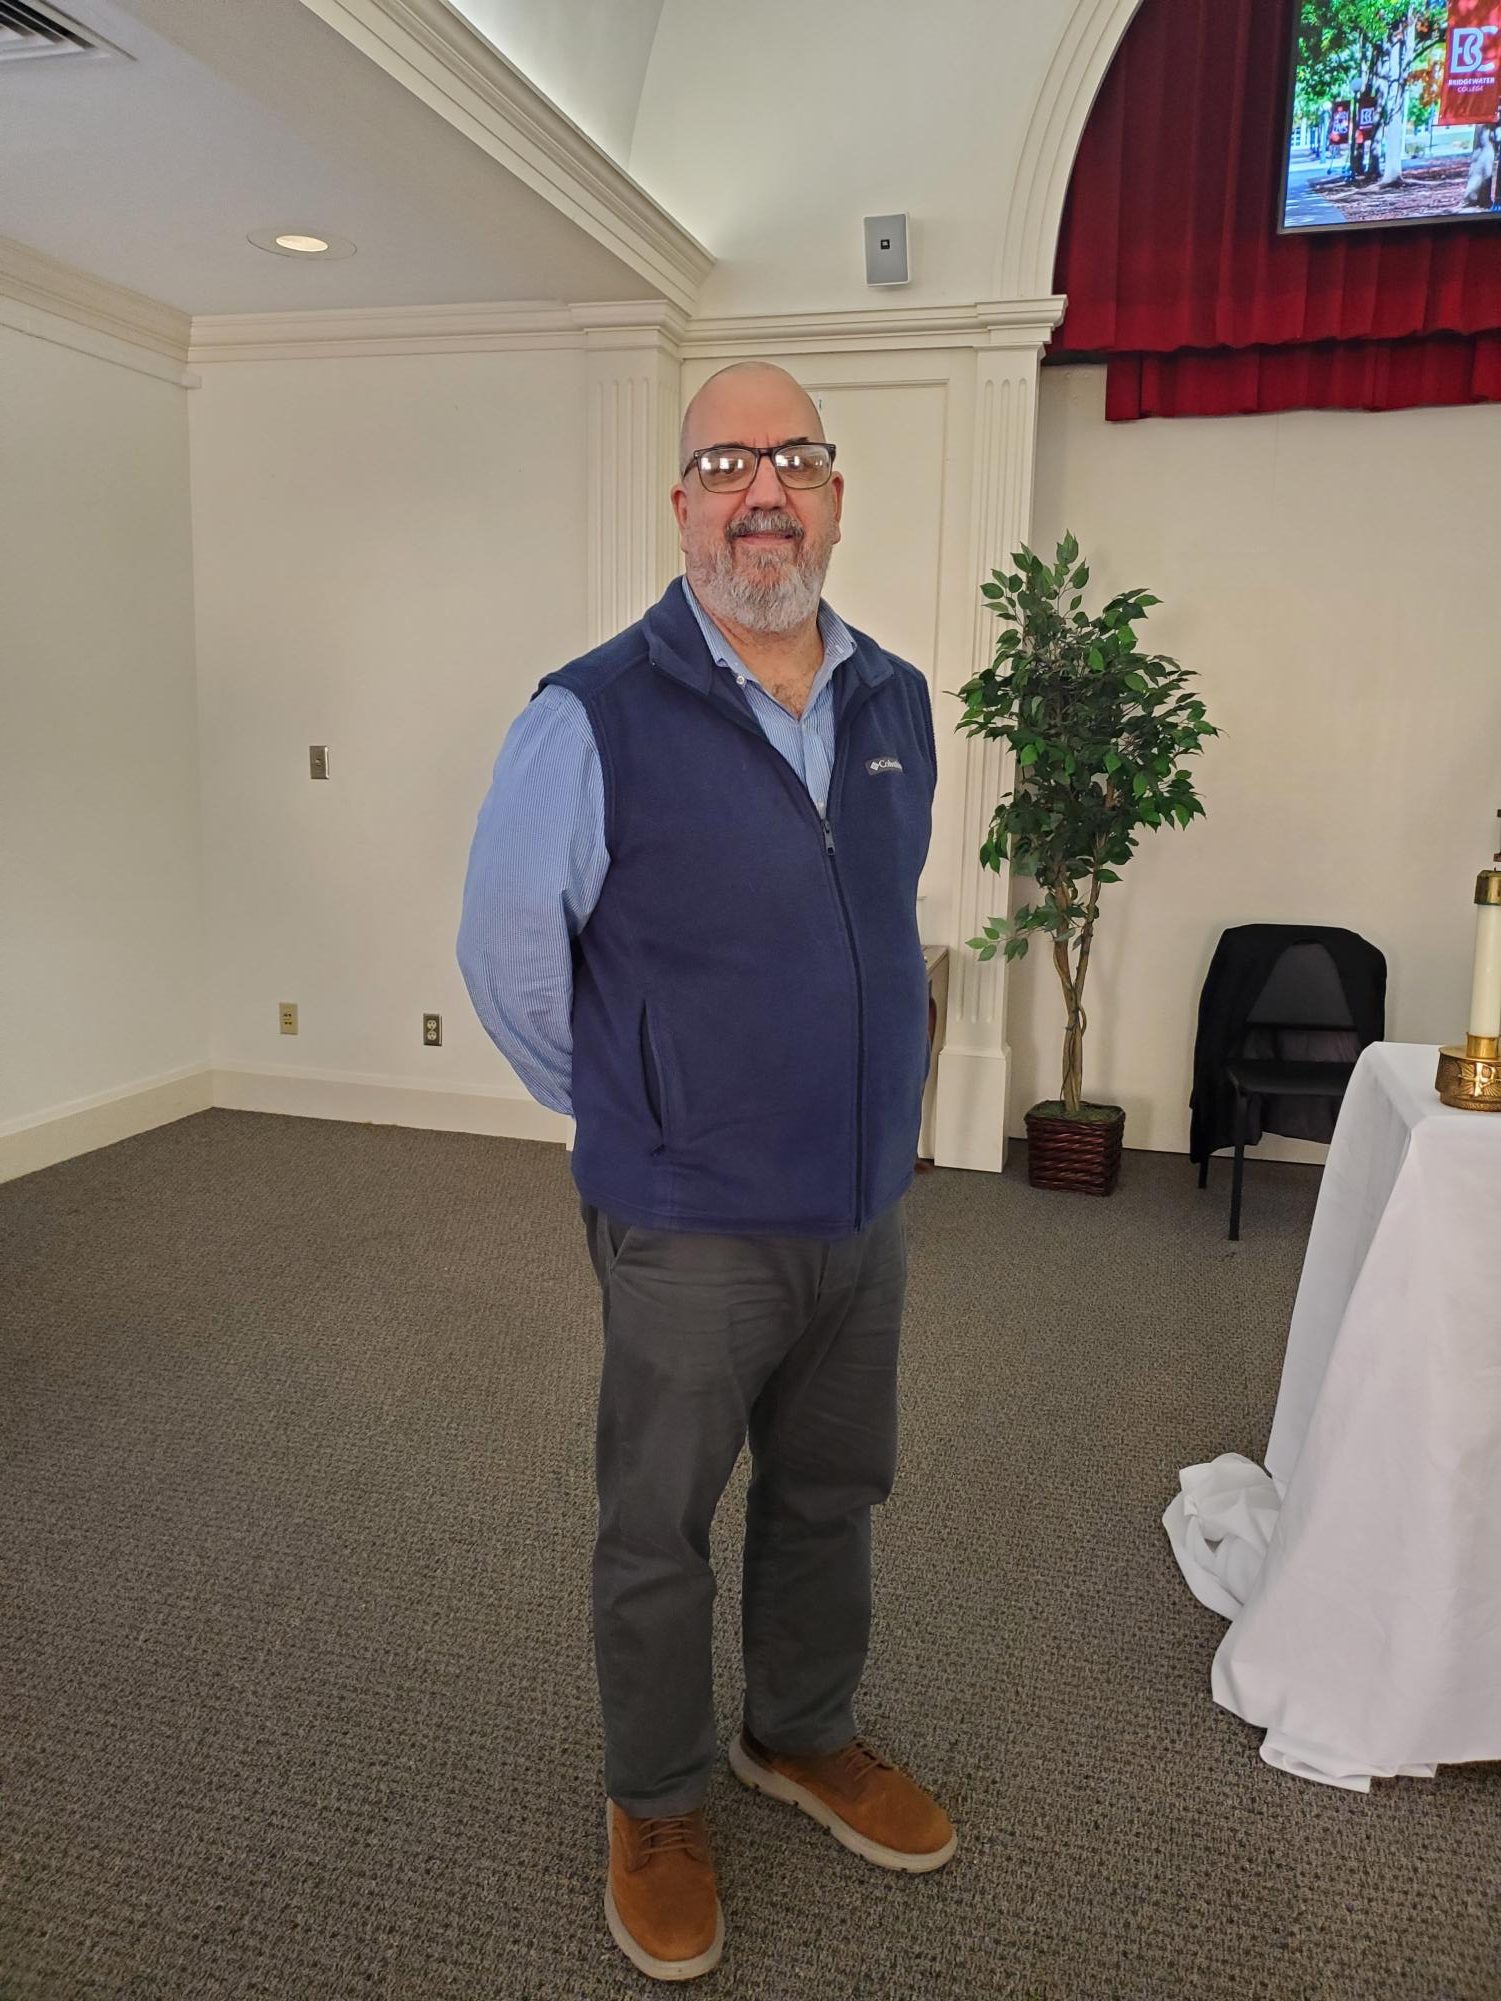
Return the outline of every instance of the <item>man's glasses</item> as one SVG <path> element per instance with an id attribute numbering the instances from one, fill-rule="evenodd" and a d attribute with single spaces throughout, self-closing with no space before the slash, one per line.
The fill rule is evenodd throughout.
<path id="1" fill-rule="evenodd" d="M 830 443 L 793 439 L 773 448 L 756 448 L 736 443 L 714 445 L 696 452 L 683 469 L 683 478 L 695 468 L 705 489 L 712 492 L 732 492 L 747 489 L 755 479 L 762 458 L 770 458 L 778 478 L 787 488 L 810 489 L 824 485 L 831 478 L 836 448 Z"/>

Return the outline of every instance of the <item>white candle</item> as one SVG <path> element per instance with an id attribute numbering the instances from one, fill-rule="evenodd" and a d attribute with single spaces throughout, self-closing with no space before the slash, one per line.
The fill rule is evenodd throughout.
<path id="1" fill-rule="evenodd" d="M 1501 901 L 1478 901 L 1472 993 L 1469 1023 L 1469 1035 L 1494 1038 L 1501 1034 Z M 1501 888 L 1501 875 L 1491 870 L 1480 877 L 1479 888 L 1485 890 L 1487 883 Z"/>

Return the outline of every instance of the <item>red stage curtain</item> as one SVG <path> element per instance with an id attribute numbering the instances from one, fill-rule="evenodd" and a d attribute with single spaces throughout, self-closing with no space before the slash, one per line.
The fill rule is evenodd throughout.
<path id="1" fill-rule="evenodd" d="M 1306 407 L 1379 409 L 1501 399 L 1501 221 L 1305 236 L 1276 233 L 1287 77 L 1297 0 L 1145 0 L 1115 59 L 1089 120 L 1073 170 L 1056 260 L 1055 285 L 1070 301 L 1051 353 L 1110 357 L 1107 413 L 1116 420 L 1153 415 L 1218 415 Z"/>

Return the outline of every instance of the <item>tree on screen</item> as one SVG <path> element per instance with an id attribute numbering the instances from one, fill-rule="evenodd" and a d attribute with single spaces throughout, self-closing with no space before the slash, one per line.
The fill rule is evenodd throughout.
<path id="1" fill-rule="evenodd" d="M 1378 106 L 1379 144 L 1352 140 L 1351 177 L 1359 181 L 1379 172 L 1383 187 L 1400 185 L 1407 130 L 1409 89 L 1418 73 L 1427 69 L 1444 50 L 1447 31 L 1447 7 L 1415 5 L 1415 0 L 1304 0 L 1300 23 L 1296 89 L 1297 115 L 1308 121 L 1321 117 L 1335 98 L 1374 99 Z"/>

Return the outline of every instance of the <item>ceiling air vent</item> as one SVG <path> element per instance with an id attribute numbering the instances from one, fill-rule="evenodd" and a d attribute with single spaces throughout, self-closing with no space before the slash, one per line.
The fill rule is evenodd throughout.
<path id="1" fill-rule="evenodd" d="M 0 0 L 0 63 L 64 55 L 103 55 L 120 53 L 100 37 L 37 0 Z"/>

